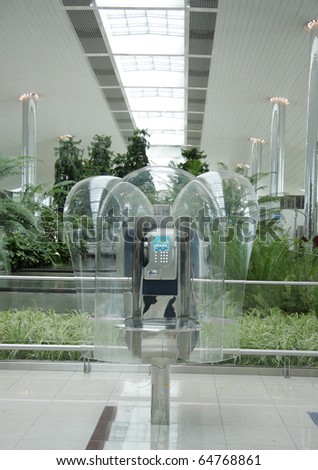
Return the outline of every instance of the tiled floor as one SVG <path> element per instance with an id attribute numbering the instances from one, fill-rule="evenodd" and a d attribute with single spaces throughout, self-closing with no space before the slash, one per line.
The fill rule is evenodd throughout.
<path id="1" fill-rule="evenodd" d="M 145 368 L 140 372 L 118 371 L 112 367 L 109 371 L 94 370 L 87 375 L 79 370 L 20 370 L 16 368 L 0 368 L 0 449 L 85 449 L 94 433 L 103 411 L 111 410 L 112 416 L 103 435 L 105 449 L 251 449 L 318 449 L 318 427 L 307 412 L 318 413 L 318 377 L 293 377 L 286 379 L 281 376 L 222 374 L 171 373 L 170 402 L 170 425 L 150 425 L 150 401 L 151 379 Z"/>

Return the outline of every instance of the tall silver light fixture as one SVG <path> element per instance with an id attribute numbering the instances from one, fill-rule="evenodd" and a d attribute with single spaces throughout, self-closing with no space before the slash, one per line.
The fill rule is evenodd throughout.
<path id="1" fill-rule="evenodd" d="M 309 76 L 307 110 L 307 127 L 306 150 L 305 177 L 305 234 L 308 239 L 317 234 L 318 230 L 317 223 L 317 141 L 318 119 L 318 18 L 307 23 L 305 27 L 310 33 L 310 53 Z"/>
<path id="2" fill-rule="evenodd" d="M 270 153 L 270 194 L 273 196 L 281 196 L 284 192 L 284 154 L 285 132 L 285 121 L 286 107 L 289 103 L 289 99 L 282 97 L 273 97 L 269 99 L 273 105 L 272 112 L 271 130 Z"/>
<path id="3" fill-rule="evenodd" d="M 250 140 L 252 144 L 251 149 L 251 154 L 250 167 L 251 169 L 250 174 L 252 177 L 256 175 L 259 175 L 262 171 L 262 147 L 265 142 L 264 138 L 251 137 Z M 257 189 L 258 180 L 253 183 L 254 189 Z"/>
<path id="4" fill-rule="evenodd" d="M 22 154 L 24 158 L 22 173 L 22 183 L 21 181 L 22 188 L 28 185 L 36 185 L 36 102 L 39 98 L 39 95 L 35 93 L 24 93 L 19 98 L 23 103 L 22 126 Z"/>

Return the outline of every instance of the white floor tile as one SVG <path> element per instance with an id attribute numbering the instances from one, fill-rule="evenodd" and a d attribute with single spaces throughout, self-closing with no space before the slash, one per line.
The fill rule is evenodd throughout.
<path id="1" fill-rule="evenodd" d="M 314 411 L 318 412 L 318 404 L 314 407 L 307 405 L 294 405 L 296 404 L 290 405 L 277 405 L 277 409 L 282 418 L 282 419 L 288 429 L 290 427 L 309 428 L 314 428 L 315 426 L 312 420 L 308 414 L 309 411 Z"/>
<path id="2" fill-rule="evenodd" d="M 23 439 L 16 444 L 16 449 L 23 450 L 81 450 L 85 449 L 86 444 L 85 440 L 74 441 L 74 440 L 45 439 L 39 440 Z"/>
<path id="3" fill-rule="evenodd" d="M 215 376 L 216 387 L 218 399 L 220 403 L 238 403 L 236 404 L 249 403 L 267 404 L 271 403 L 271 396 L 259 377 L 256 376 L 254 382 L 250 376 L 237 377 L 227 377 L 222 376 L 220 378 Z"/>
<path id="4" fill-rule="evenodd" d="M 217 403 L 217 394 L 215 386 L 213 382 L 209 381 L 205 381 L 202 379 L 199 381 L 186 380 L 184 377 L 182 380 L 178 380 L 178 377 L 176 377 L 170 381 L 170 397 L 172 401 L 180 398 L 184 400 L 191 400 L 197 402 Z"/>
<path id="5" fill-rule="evenodd" d="M 36 370 L 27 370 L 23 376 L 25 378 L 45 380 L 50 379 L 57 379 L 61 381 L 66 381 L 76 374 L 76 372 L 70 371 L 64 371 L 54 370 L 50 371 Z"/>
<path id="6" fill-rule="evenodd" d="M 112 425 L 111 428 L 108 439 L 108 441 L 113 442 L 111 441 L 117 442 L 121 442 L 121 443 L 125 442 L 127 432 L 129 425 L 129 423 L 115 421 Z"/>
<path id="7" fill-rule="evenodd" d="M 134 407 L 130 421 L 136 423 L 149 423 L 151 419 L 151 407 L 149 406 L 146 406 L 142 407 Z"/>
<path id="8" fill-rule="evenodd" d="M 316 387 L 318 387 L 318 377 L 309 377 L 308 379 L 310 383 Z"/>
<path id="9" fill-rule="evenodd" d="M 13 450 L 16 443 L 16 440 L 0 440 L 0 450 Z"/>
<path id="10" fill-rule="evenodd" d="M 288 431 L 284 427 L 266 426 L 245 426 L 247 425 L 235 426 L 225 425 L 224 429 L 227 445 L 229 449 L 269 449 L 273 450 L 278 449 L 282 450 L 287 449 L 291 449 L 295 450 L 296 446 Z"/>
<path id="11" fill-rule="evenodd" d="M 151 372 L 151 368 L 149 365 L 149 369 L 148 372 L 121 372 L 118 378 L 119 381 L 140 382 L 141 381 L 148 381 L 150 380 Z"/>
<path id="12" fill-rule="evenodd" d="M 0 400 L 0 420 L 1 426 L 5 426 L 6 423 L 12 421 L 28 421 L 32 422 L 42 414 L 47 407 L 49 402 L 45 401 L 26 401 L 24 400 L 14 401 L 8 400 Z"/>
<path id="13" fill-rule="evenodd" d="M 158 446 L 158 443 L 156 442 L 146 442 L 132 441 L 130 442 L 124 442 L 121 449 L 124 450 L 157 450 Z"/>
<path id="14" fill-rule="evenodd" d="M 158 425 L 152 425 L 149 423 L 130 423 L 127 430 L 125 437 L 125 442 L 135 441 L 144 443 L 145 442 L 149 442 L 158 441 L 159 432 L 160 426 Z"/>
<path id="15" fill-rule="evenodd" d="M 296 445 L 298 450 L 318 450 L 318 427 L 311 428 L 295 427 L 289 427 L 289 431 Z"/>
<path id="16" fill-rule="evenodd" d="M 0 372 L 0 377 L 3 378 L 16 378 L 16 379 L 20 378 L 28 372 L 29 371 L 17 369 L 1 369 Z"/>
<path id="17" fill-rule="evenodd" d="M 226 448 L 226 443 L 223 430 L 216 432 L 212 425 L 189 424 L 171 424 L 168 426 L 161 426 L 160 431 L 158 449 L 185 449 L 189 450 L 200 449 L 222 449 Z"/>
<path id="18" fill-rule="evenodd" d="M 285 379 L 285 382 L 280 382 L 276 384 L 271 383 L 265 385 L 273 401 L 277 404 L 283 403 L 288 404 L 300 404 L 305 403 L 309 405 L 314 405 L 318 403 L 318 388 L 308 382 L 302 382 L 289 379 Z"/>
<path id="19" fill-rule="evenodd" d="M 63 400 L 68 399 L 75 398 L 79 400 L 94 399 L 102 399 L 107 401 L 117 381 L 113 379 L 96 379 L 86 374 L 82 374 L 82 376 L 76 376 L 68 381 L 59 391 L 59 392 L 56 396 L 57 399 Z"/>
<path id="20" fill-rule="evenodd" d="M 39 418 L 27 431 L 22 438 L 28 440 L 50 440 L 57 441 L 55 440 L 64 441 L 79 440 L 88 442 L 96 426 L 96 421 L 81 421 L 76 423 L 76 425 L 65 420 L 47 422 L 47 420 Z"/>
<path id="21" fill-rule="evenodd" d="M 17 441 L 21 439 L 23 437 L 30 427 L 32 423 L 28 420 L 24 421 L 11 420 L 10 422 L 9 420 L 5 422 L 1 422 L 0 431 L 0 440 Z"/>
<path id="22" fill-rule="evenodd" d="M 69 402 L 62 402 L 52 401 L 45 409 L 40 416 L 39 420 L 43 421 L 47 421 L 49 423 L 72 423 L 76 425 L 77 422 L 88 421 L 97 422 L 104 408 L 105 404 L 103 403 L 95 403 L 75 402 L 77 403 Z"/>
<path id="23" fill-rule="evenodd" d="M 131 400 L 142 401 L 146 400 L 150 401 L 151 397 L 151 381 L 149 378 L 142 380 L 119 380 L 114 386 L 109 400 Z"/>
<path id="24" fill-rule="evenodd" d="M 287 378 L 286 378 L 282 375 L 262 375 L 261 374 L 260 379 L 265 385 L 271 384 L 275 384 L 288 385 L 291 383 L 296 385 L 299 384 L 310 384 L 312 379 L 316 379 L 315 378 L 307 377 L 308 376 L 300 377 L 291 375 L 291 377 Z"/>
<path id="25" fill-rule="evenodd" d="M 119 441 L 106 441 L 105 445 L 104 446 L 104 450 L 121 450 L 124 443 L 125 442 Z"/>
<path id="26" fill-rule="evenodd" d="M 214 374 L 214 380 L 217 387 L 222 385 L 229 386 L 245 386 L 249 387 L 253 384 L 253 387 L 260 385 L 263 385 L 262 377 L 258 375 L 240 375 L 230 374 L 226 375 L 222 374 Z"/>
<path id="27" fill-rule="evenodd" d="M 222 419 L 224 426 L 261 426 L 265 429 L 268 427 L 285 427 L 284 423 L 280 415 L 274 405 L 261 405 L 255 406 L 254 404 L 250 405 L 243 404 L 237 405 L 221 404 L 220 406 Z"/>
<path id="28" fill-rule="evenodd" d="M 181 382 L 186 381 L 184 382 L 191 383 L 189 382 L 202 383 L 200 382 L 208 383 L 213 386 L 215 383 L 214 377 L 216 377 L 212 374 L 201 374 L 179 373 L 170 373 L 171 381 L 175 380 Z"/>
<path id="29" fill-rule="evenodd" d="M 116 416 L 115 421 L 118 422 L 123 422 L 128 423 L 132 421 L 135 409 L 140 411 L 141 414 L 143 409 L 143 408 L 133 406 L 129 406 L 125 404 L 121 406 L 116 406 L 119 405 L 115 402 L 109 401 L 107 403 L 108 406 L 112 406 L 117 407 L 116 412 Z M 148 423 L 149 419 L 145 421 Z"/>
<path id="30" fill-rule="evenodd" d="M 0 396 L 16 383 L 21 378 L 19 377 L 9 376 L 11 377 L 0 377 Z"/>
<path id="31" fill-rule="evenodd" d="M 34 377 L 30 375 L 25 375 L 13 384 L 3 393 L 2 392 L 1 398 L 10 398 L 14 399 L 16 398 L 33 400 L 36 399 L 50 399 L 54 397 L 63 386 L 65 382 L 65 377 L 48 377 L 45 373 L 42 377 L 38 376 Z"/>
<path id="32" fill-rule="evenodd" d="M 191 403 L 183 404 L 185 403 L 177 404 L 173 403 L 170 407 L 170 423 L 191 424 L 210 424 L 221 427 L 222 425 L 221 419 L 220 410 L 218 405 L 199 404 L 195 405 Z"/>
<path id="33" fill-rule="evenodd" d="M 105 406 L 117 407 L 115 419 L 111 427 L 104 449 L 188 449 L 199 450 L 248 449 L 318 449 L 318 428 L 308 415 L 308 411 L 318 412 L 318 377 L 293 377 L 289 379 L 273 376 L 243 375 L 171 374 L 170 401 L 170 425 L 151 425 L 151 376 L 144 372 L 94 371 L 88 374 L 78 371 L 0 370 L 0 449 L 85 449 Z"/>

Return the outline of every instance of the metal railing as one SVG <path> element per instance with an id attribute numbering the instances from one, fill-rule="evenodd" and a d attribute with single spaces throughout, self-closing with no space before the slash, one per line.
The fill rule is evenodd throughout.
<path id="1" fill-rule="evenodd" d="M 258 285 L 282 285 L 309 286 L 318 286 L 318 281 L 282 281 L 260 280 L 224 280 L 194 279 L 194 281 L 199 282 L 212 283 L 223 282 L 226 284 L 235 284 Z M 76 276 L 30 276 L 20 275 L 22 276 L 14 275 L 0 275 L 0 280 L 41 281 L 63 281 L 74 282 L 77 280 L 94 282 L 96 280 L 96 276 L 81 276 L 77 278 Z M 131 281 L 131 277 L 119 277 L 103 276 L 99 276 L 98 279 L 104 279 L 110 281 Z"/>
<path id="2" fill-rule="evenodd" d="M 239 349 L 234 351 L 239 355 L 248 356 L 279 356 L 284 358 L 284 363 L 283 372 L 285 378 L 290 377 L 290 357 L 318 357 L 318 351 L 312 350 L 287 350 L 265 349 Z M 0 350 L 22 350 L 45 351 L 76 351 L 86 353 L 93 351 L 94 345 L 75 345 L 41 344 L 25 344 L 5 343 L 0 345 Z M 225 284 L 281 285 L 310 286 L 318 286 L 318 281 L 270 281 L 266 280 L 262 281 L 258 280 L 224 280 Z M 68 276 L 47 276 L 1 275 L 0 280 L 41 281 L 65 281 L 72 282 L 76 281 L 76 277 L 72 275 Z M 128 281 L 132 278 L 126 277 L 110 277 L 106 276 L 102 279 L 121 281 Z M 81 281 L 90 281 L 92 282 L 96 280 L 96 276 L 80 276 Z M 217 280 L 218 281 L 209 280 L 199 279 L 195 281 L 210 282 L 224 282 Z M 87 362 L 84 362 L 84 371 L 88 370 Z M 225 350 L 223 351 L 230 354 L 233 350 Z M 90 359 L 86 357 L 86 361 Z"/>
<path id="3" fill-rule="evenodd" d="M 284 358 L 283 367 L 283 374 L 285 378 L 290 378 L 290 357 L 318 357 L 318 350 L 287 350 L 265 349 L 224 349 L 223 352 L 228 354 L 235 353 L 241 356 L 279 356 Z M 0 343 L 0 350 L 12 350 L 21 351 L 25 350 L 34 351 L 67 351 L 82 352 L 84 360 L 84 372 L 90 371 L 90 357 L 85 355 L 84 353 L 88 353 L 94 350 L 94 345 L 71 345 L 49 344 L 31 344 L 9 343 Z"/>

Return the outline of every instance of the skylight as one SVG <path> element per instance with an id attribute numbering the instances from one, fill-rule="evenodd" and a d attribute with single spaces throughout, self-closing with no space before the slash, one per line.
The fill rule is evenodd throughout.
<path id="1" fill-rule="evenodd" d="M 131 107 L 135 112 L 140 111 L 156 111 L 183 112 L 184 110 L 184 88 L 137 88 L 130 88 L 130 87 L 126 89 L 126 94 Z"/>
<path id="2" fill-rule="evenodd" d="M 110 52 L 114 59 L 129 107 L 131 114 L 136 126 L 141 129 L 147 129 L 150 135 L 150 144 L 155 145 L 184 145 L 185 111 L 185 95 L 184 88 L 185 84 L 184 45 L 184 2 L 179 0 L 165 0 L 151 3 L 151 8 L 147 8 L 150 3 L 142 0 L 112 2 L 99 0 L 95 3 L 100 7 L 99 11 L 110 48 Z"/>

